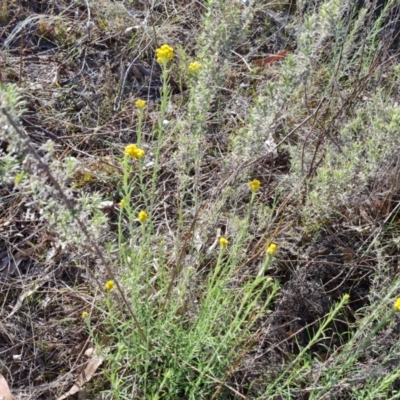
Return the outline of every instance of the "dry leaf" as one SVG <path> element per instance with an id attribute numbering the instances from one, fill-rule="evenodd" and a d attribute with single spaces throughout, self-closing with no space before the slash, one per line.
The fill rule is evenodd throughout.
<path id="1" fill-rule="evenodd" d="M 18 251 L 14 256 L 14 257 L 16 260 L 29 258 L 34 253 L 35 249 L 35 247 L 30 247 L 26 249 Z"/>
<path id="2" fill-rule="evenodd" d="M 29 247 L 29 248 L 19 251 L 13 256 L 7 252 L 0 253 L 0 272 L 6 275 L 6 276 L 10 276 L 14 275 L 17 270 L 19 274 L 19 268 L 18 270 L 19 265 L 23 260 L 28 258 L 32 255 L 35 250 L 35 247 Z"/>
<path id="3" fill-rule="evenodd" d="M 252 61 L 252 65 L 260 67 L 265 66 L 272 63 L 276 62 L 285 58 L 286 54 L 287 54 L 287 50 L 284 50 L 276 54 L 269 55 L 269 56 L 259 60 Z"/>
<path id="4" fill-rule="evenodd" d="M 12 259 L 6 250 L 5 252 L 0 253 L 0 272 L 3 272 L 8 273 L 8 268 L 10 263 Z"/>
<path id="5" fill-rule="evenodd" d="M 14 400 L 14 398 L 3 375 L 0 374 L 0 400 Z"/>
<path id="6" fill-rule="evenodd" d="M 30 296 L 31 295 L 36 292 L 39 286 L 36 283 L 33 289 L 29 289 L 25 291 L 20 295 L 19 296 L 16 303 L 11 312 L 6 318 L 8 318 L 10 317 L 18 311 L 21 307 L 25 298 Z"/>
<path id="7" fill-rule="evenodd" d="M 77 393 L 82 389 L 83 385 L 89 381 L 93 376 L 98 368 L 102 363 L 104 358 L 96 355 L 96 352 L 93 352 L 93 355 L 91 359 L 88 363 L 84 371 L 80 375 L 75 383 L 69 391 L 56 400 L 62 400 L 67 398 Z"/>

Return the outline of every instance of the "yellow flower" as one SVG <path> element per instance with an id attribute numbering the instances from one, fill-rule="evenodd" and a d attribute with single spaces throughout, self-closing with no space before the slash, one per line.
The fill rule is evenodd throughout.
<path id="1" fill-rule="evenodd" d="M 219 240 L 220 247 L 224 248 L 225 247 L 229 244 L 229 242 L 225 237 L 221 237 Z"/>
<path id="2" fill-rule="evenodd" d="M 126 206 L 126 201 L 123 199 L 122 199 L 119 204 L 121 208 L 122 208 Z"/>
<path id="3" fill-rule="evenodd" d="M 249 186 L 252 192 L 254 192 L 258 191 L 261 185 L 260 181 L 256 179 L 257 180 L 254 180 L 249 182 Z"/>
<path id="4" fill-rule="evenodd" d="M 350 299 L 350 295 L 348 294 L 344 294 L 343 299 L 346 301 Z"/>
<path id="5" fill-rule="evenodd" d="M 145 151 L 142 149 L 140 149 L 138 148 L 135 154 L 135 158 L 136 158 L 140 159 L 141 158 L 145 155 Z"/>
<path id="6" fill-rule="evenodd" d="M 190 63 L 188 68 L 189 72 L 190 73 L 194 75 L 198 74 L 202 68 L 202 64 L 198 62 L 194 62 Z"/>
<path id="7" fill-rule="evenodd" d="M 108 292 L 112 290 L 115 285 L 115 284 L 113 280 L 108 280 L 110 281 L 107 281 L 104 287 L 107 292 L 108 290 Z"/>
<path id="8" fill-rule="evenodd" d="M 394 307 L 395 311 L 400 312 L 400 298 L 397 298 L 394 304 Z"/>
<path id="9" fill-rule="evenodd" d="M 143 109 L 146 105 L 147 102 L 145 100 L 139 99 L 138 99 L 135 104 L 136 104 L 136 105 L 139 109 Z"/>
<path id="10" fill-rule="evenodd" d="M 173 48 L 166 44 L 164 44 L 158 49 L 156 51 L 157 58 L 157 62 L 160 64 L 165 64 L 169 61 L 174 57 L 174 52 Z"/>
<path id="11" fill-rule="evenodd" d="M 133 157 L 133 155 L 137 150 L 138 149 L 136 145 L 134 144 L 130 144 L 125 147 L 125 154 L 129 155 L 129 156 Z"/>
<path id="12" fill-rule="evenodd" d="M 84 311 L 83 310 L 81 317 L 82 315 L 82 319 L 84 319 L 88 317 L 89 316 L 88 312 Z"/>
<path id="13" fill-rule="evenodd" d="M 148 215 L 146 211 L 140 211 L 138 215 L 138 218 L 140 222 L 144 222 L 148 219 Z"/>
<path id="14" fill-rule="evenodd" d="M 125 154 L 126 154 L 132 158 L 141 158 L 145 155 L 145 151 L 139 148 L 134 144 L 130 144 L 125 147 Z"/>
<path id="15" fill-rule="evenodd" d="M 266 253 L 268 254 L 266 255 L 274 256 L 276 254 L 277 250 L 277 245 L 275 243 L 271 243 L 268 247 Z"/>

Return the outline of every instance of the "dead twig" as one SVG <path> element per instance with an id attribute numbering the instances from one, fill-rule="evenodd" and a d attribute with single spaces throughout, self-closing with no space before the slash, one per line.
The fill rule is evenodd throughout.
<path id="1" fill-rule="evenodd" d="M 43 171 L 50 181 L 56 191 L 59 195 L 68 210 L 75 219 L 87 242 L 87 247 L 101 262 L 107 271 L 109 275 L 115 282 L 118 291 L 141 336 L 146 343 L 147 341 L 147 337 L 138 319 L 134 313 L 131 306 L 126 297 L 110 265 L 110 262 L 105 258 L 96 242 L 93 240 L 86 226 L 78 217 L 78 212 L 67 197 L 58 182 L 53 175 L 48 165 L 43 161 L 29 141 L 25 134 L 18 126 L 12 117 L 4 107 L 1 107 L 1 110 L 22 141 L 27 151 L 35 161 L 39 169 Z M 100 282 L 94 277 L 99 286 L 101 286 Z"/>

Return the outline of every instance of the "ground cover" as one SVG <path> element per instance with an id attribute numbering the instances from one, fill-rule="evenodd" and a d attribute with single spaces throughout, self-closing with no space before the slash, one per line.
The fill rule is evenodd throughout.
<path id="1" fill-rule="evenodd" d="M 398 106 L 400 9 L 395 1 L 184 1 L 42 1 L 6 0 L 0 6 L 0 303 L 0 398 L 31 399 L 394 399 L 399 397 L 399 242 L 400 114 Z"/>

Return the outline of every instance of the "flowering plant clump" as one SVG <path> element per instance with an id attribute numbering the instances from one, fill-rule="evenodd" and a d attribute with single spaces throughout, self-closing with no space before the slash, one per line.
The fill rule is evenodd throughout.
<path id="1" fill-rule="evenodd" d="M 173 48 L 166 44 L 165 44 L 156 50 L 157 60 L 157 62 L 160 64 L 165 64 L 169 61 L 174 57 L 174 52 Z"/>
<path id="2" fill-rule="evenodd" d="M 106 291 L 110 292 L 113 288 L 114 288 L 115 284 L 113 280 L 108 280 L 110 281 L 107 281 L 104 287 Z"/>
<path id="3" fill-rule="evenodd" d="M 190 63 L 188 68 L 189 72 L 190 73 L 194 75 L 198 74 L 202 68 L 202 64 L 198 62 L 194 62 Z"/>
<path id="4" fill-rule="evenodd" d="M 148 219 L 148 215 L 146 211 L 140 211 L 138 215 L 138 219 L 140 222 L 144 222 Z"/>
<path id="5" fill-rule="evenodd" d="M 271 243 L 268 247 L 266 253 L 267 251 L 267 254 L 271 256 L 275 256 L 275 255 L 277 251 L 277 245 L 275 243 Z"/>
<path id="6" fill-rule="evenodd" d="M 134 144 L 130 144 L 125 147 L 125 154 L 126 154 L 132 158 L 140 159 L 141 158 L 145 155 L 145 151 L 144 150 L 139 148 Z"/>
<path id="7" fill-rule="evenodd" d="M 397 298 L 394 304 L 394 309 L 396 312 L 400 312 L 400 298 Z"/>
<path id="8" fill-rule="evenodd" d="M 147 102 L 145 100 L 139 99 L 135 102 L 136 106 L 140 109 L 142 109 L 146 106 Z"/>
<path id="9" fill-rule="evenodd" d="M 226 247 L 229 243 L 229 242 L 225 237 L 221 237 L 219 240 L 220 247 Z"/>
<path id="10" fill-rule="evenodd" d="M 249 186 L 251 191 L 254 192 L 258 191 L 261 185 L 260 181 L 256 179 L 256 180 L 251 181 L 249 182 Z"/>

